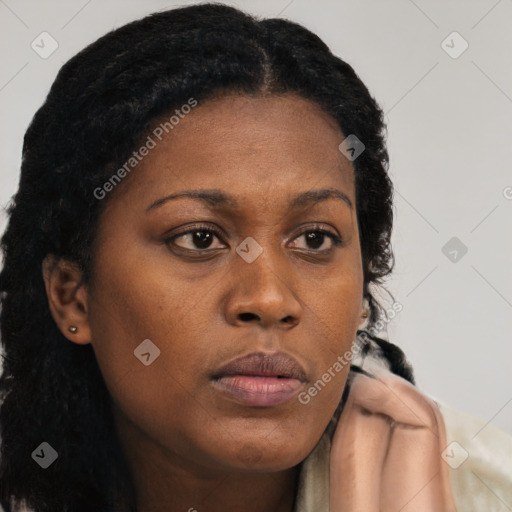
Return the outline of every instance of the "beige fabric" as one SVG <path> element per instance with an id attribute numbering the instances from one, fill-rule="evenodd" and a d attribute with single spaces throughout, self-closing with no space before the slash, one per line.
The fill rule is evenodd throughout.
<path id="1" fill-rule="evenodd" d="M 441 411 L 445 424 L 447 436 L 447 450 L 444 454 L 446 460 L 450 461 L 451 466 L 459 466 L 449 469 L 453 493 L 458 512 L 512 512 L 512 436 L 480 420 L 435 401 Z M 331 442 L 328 434 L 324 434 L 312 452 L 303 463 L 294 512 L 329 512 L 329 455 Z M 459 445 L 450 445 L 453 441 Z"/>
<path id="2" fill-rule="evenodd" d="M 329 512 L 329 454 L 331 447 L 331 441 L 328 434 L 324 434 L 314 449 L 303 463 L 299 478 L 299 486 L 295 503 L 294 512 Z"/>
<path id="3" fill-rule="evenodd" d="M 331 445 L 331 441 L 328 434 L 324 434 L 310 455 L 304 460 L 299 478 L 299 485 L 295 505 L 294 512 L 329 512 L 329 454 Z"/>
<path id="4" fill-rule="evenodd" d="M 453 442 L 458 444 L 453 444 L 450 453 L 454 455 L 453 459 L 458 456 L 460 460 L 455 460 L 455 465 L 464 458 L 468 457 L 455 469 L 450 469 L 453 493 L 459 512 L 512 512 L 512 436 L 478 419 L 437 402 L 444 419 L 446 428 L 448 445 Z"/>

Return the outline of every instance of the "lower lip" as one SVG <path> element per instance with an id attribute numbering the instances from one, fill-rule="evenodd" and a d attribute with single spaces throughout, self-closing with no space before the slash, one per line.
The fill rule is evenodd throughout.
<path id="1" fill-rule="evenodd" d="M 257 406 L 264 407 L 280 405 L 286 402 L 296 395 L 302 384 L 301 380 L 290 378 L 264 377 L 241 375 L 233 375 L 219 378 L 214 381 L 214 385 L 218 388 L 228 393 L 238 401 L 250 406 Z"/>

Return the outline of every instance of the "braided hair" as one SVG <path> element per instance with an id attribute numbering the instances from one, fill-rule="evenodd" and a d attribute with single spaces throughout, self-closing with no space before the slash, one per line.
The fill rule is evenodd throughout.
<path id="1" fill-rule="evenodd" d="M 75 262 L 82 271 L 85 283 L 92 282 L 95 236 L 99 218 L 109 198 L 99 201 L 93 194 L 130 155 L 157 119 L 193 98 L 204 102 L 216 94 L 234 92 L 249 95 L 295 93 L 315 103 L 333 118 L 344 135 L 355 134 L 365 145 L 365 151 L 353 162 L 364 281 L 363 295 L 369 307 L 368 328 L 375 324 L 384 312 L 371 289 L 390 273 L 394 264 L 391 246 L 393 186 L 387 174 L 388 164 L 383 113 L 351 66 L 331 53 L 322 40 L 299 24 L 281 19 L 259 19 L 224 4 L 208 3 L 158 12 L 109 32 L 69 60 L 60 70 L 45 101 L 35 115 L 25 135 L 19 187 L 8 209 L 8 224 L 0 243 L 5 261 L 0 275 L 1 329 L 3 372 L 0 378 L 1 409 L 0 504 L 6 512 L 20 511 L 22 502 L 36 512 L 103 512 L 136 511 L 133 485 L 114 428 L 108 392 L 90 345 L 69 343 L 56 326 L 49 309 L 41 268 L 43 259 L 49 254 Z M 30 459 L 33 449 L 44 441 L 58 448 L 59 462 L 42 472 Z M 403 354 L 384 342 L 381 347 L 397 369 L 402 367 Z"/>

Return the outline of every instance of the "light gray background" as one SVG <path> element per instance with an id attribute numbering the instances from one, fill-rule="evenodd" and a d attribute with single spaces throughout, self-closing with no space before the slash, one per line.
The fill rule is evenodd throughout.
<path id="1" fill-rule="evenodd" d="M 413 364 L 421 389 L 444 402 L 512 433 L 512 353 L 511 344 L 512 322 L 512 64 L 512 4 L 510 0 L 449 1 L 403 0 L 371 1 L 241 0 L 227 3 L 265 17 L 281 16 L 303 24 L 321 37 L 335 53 L 350 63 L 385 110 L 388 127 L 391 176 L 396 187 L 394 245 L 397 263 L 388 287 L 404 308 L 387 326 L 388 338 L 402 347 Z M 0 24 L 2 63 L 0 74 L 0 110 L 2 130 L 0 158 L 0 203 L 4 208 L 17 187 L 23 134 L 37 108 L 41 105 L 60 66 L 79 50 L 109 30 L 154 11 L 195 2 L 116 0 L 0 0 Z M 51 56 L 43 60 L 30 46 L 43 31 L 48 31 L 60 46 Z M 469 43 L 468 49 L 457 58 L 450 57 L 440 44 L 455 30 Z M 441 250 L 454 235 L 469 249 L 453 263 Z M 451 37 L 446 42 L 456 52 L 460 47 L 460 41 Z M 1 232 L 6 224 L 4 213 L 0 221 Z"/>

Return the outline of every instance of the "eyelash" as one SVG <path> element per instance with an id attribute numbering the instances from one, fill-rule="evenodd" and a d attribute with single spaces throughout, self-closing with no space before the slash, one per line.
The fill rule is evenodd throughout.
<path id="1" fill-rule="evenodd" d="M 209 225 L 199 224 L 188 228 L 186 231 L 182 231 L 164 239 L 163 242 L 168 245 L 181 236 L 200 231 L 208 232 L 214 234 L 222 242 L 222 233 L 218 230 Z M 302 232 L 295 237 L 294 240 L 299 237 L 308 233 L 320 233 L 331 239 L 334 247 L 339 247 L 343 245 L 344 241 L 342 238 L 324 228 L 313 226 Z M 178 248 L 185 251 L 200 253 L 206 253 L 210 249 L 186 249 L 182 247 Z M 313 249 L 308 250 L 321 254 L 331 252 L 332 248 L 320 251 Z"/>

